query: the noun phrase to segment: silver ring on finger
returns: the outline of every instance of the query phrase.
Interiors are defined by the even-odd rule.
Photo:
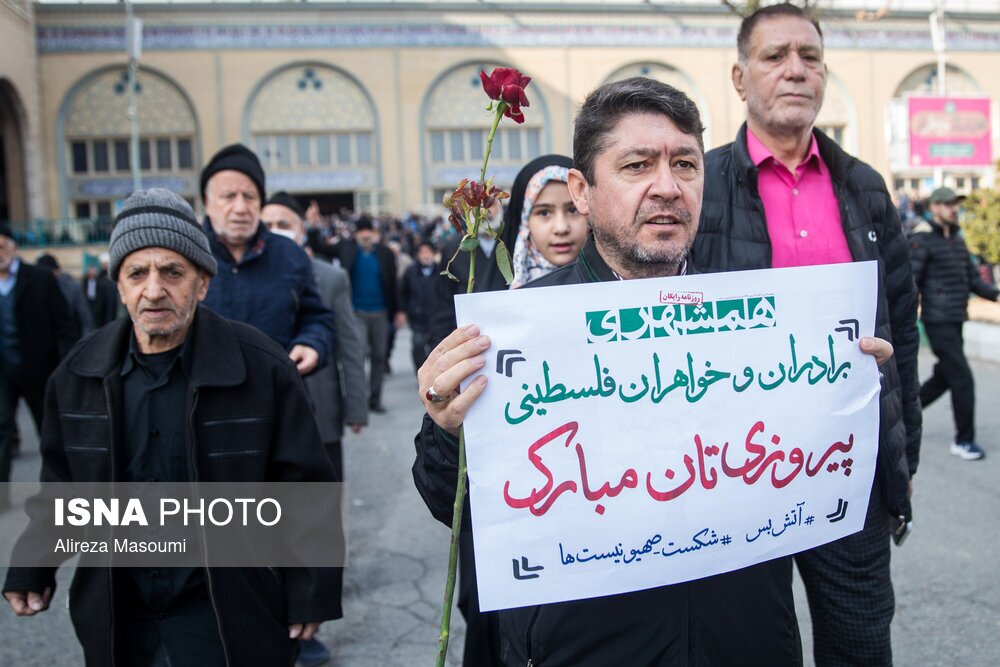
[[[432,385],[427,390],[425,393],[425,398],[431,403],[436,404],[440,404],[445,402],[449,400],[447,396],[443,396],[438,393]]]

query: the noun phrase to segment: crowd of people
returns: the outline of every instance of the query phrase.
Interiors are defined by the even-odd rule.
[[[732,142],[705,153],[698,109],[682,90],[640,77],[603,85],[588,95],[576,119],[572,156],[544,155],[525,165],[515,178],[508,203],[490,214],[512,256],[513,283],[508,286],[494,259],[497,240],[483,235],[474,251],[477,292],[703,273],[875,260],[879,263],[876,331],[858,344],[882,365],[878,466],[863,531],[802,553],[690,582],[622,595],[486,613],[479,611],[470,521],[460,535],[460,607],[468,624],[464,665],[538,664],[556,666],[738,664],[801,665],[803,660],[791,585],[794,564],[807,587],[817,665],[892,665],[890,629],[895,607],[889,564],[891,541],[902,542],[912,518],[911,495],[919,458],[922,408],[950,390],[957,432],[950,451],[965,460],[983,458],[973,430],[973,378],[961,350],[969,291],[996,301],[1000,291],[978,278],[956,224],[961,197],[946,187],[934,191],[923,216],[906,229],[880,175],[814,128],[826,85],[822,30],[811,14],[791,4],[763,7],[742,21],[731,78],[748,116]],[[396,331],[409,327],[413,367],[426,413],[415,439],[414,481],[432,516],[450,526],[458,471],[457,434],[467,411],[483,391],[484,376],[459,393],[459,384],[483,366],[490,339],[475,327],[457,328],[453,296],[466,288],[471,254],[457,252],[461,238],[444,219],[374,217],[348,211],[326,212],[285,192],[267,192],[267,175],[252,150],[236,143],[216,153],[201,170],[202,221],[180,196],[157,187],[131,194],[115,218],[105,270],[89,269],[81,285],[61,272],[53,257],[21,263],[12,231],[0,227],[0,479],[9,480],[14,406],[24,396],[41,435],[42,481],[343,481],[343,433],[363,431],[373,413],[384,413],[383,388]],[[320,623],[341,617],[342,571],[331,568],[290,568],[278,578],[280,591],[260,584],[252,570],[206,568],[77,570],[70,608],[89,665],[319,665],[330,655],[314,636]],[[48,608],[56,587],[53,568],[10,568],[3,591],[16,615],[33,617]],[[938,365],[922,387],[917,374],[918,304]]]

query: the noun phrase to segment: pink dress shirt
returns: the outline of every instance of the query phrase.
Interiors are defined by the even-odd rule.
[[[806,159],[798,166],[793,174],[747,129],[747,144],[750,158],[758,168],[758,190],[764,205],[767,226],[772,248],[772,264],[773,268],[851,262],[852,258],[841,223],[840,213],[829,170],[819,155],[816,139],[812,139]]]

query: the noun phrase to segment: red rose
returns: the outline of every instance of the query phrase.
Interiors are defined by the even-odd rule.
[[[484,71],[479,72],[484,91],[491,99],[503,102],[507,105],[503,115],[520,124],[524,122],[524,116],[520,108],[531,106],[524,90],[532,79],[522,75],[517,69],[498,67],[488,77]]]

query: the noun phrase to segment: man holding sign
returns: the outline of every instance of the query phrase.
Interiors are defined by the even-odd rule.
[[[530,284],[534,286],[575,286],[635,279],[676,276],[691,272],[687,257],[697,231],[705,172],[701,121],[695,104],[680,91],[651,79],[635,78],[602,86],[587,98],[577,118],[574,137],[574,168],[570,173],[569,186],[576,208],[588,216],[593,232],[578,261]],[[684,583],[586,599],[571,590],[559,598],[570,601],[501,610],[498,658],[504,665],[540,664],[558,666],[725,664],[800,665],[802,658],[791,588],[791,561],[783,558]],[[416,440],[417,452],[414,475],[418,490],[436,518],[450,524],[458,461],[457,435],[472,405],[482,396],[487,383],[485,375],[476,376],[459,394],[459,384],[483,370],[491,341],[473,324],[454,331],[434,350],[417,375],[427,414]],[[862,350],[883,360],[892,354],[887,342],[863,337]],[[585,556],[586,548],[561,558],[561,565],[612,557],[613,553]],[[622,488],[636,489],[636,470],[628,470],[618,491],[601,490],[605,496],[615,496]],[[539,567],[522,558],[523,570],[517,580],[530,579]],[[536,518],[545,511],[533,490],[527,502]],[[604,515],[600,504],[587,516]],[[601,388],[577,392],[594,397]],[[519,491],[534,482],[517,480]],[[661,431],[671,430],[669,418],[661,424]],[[633,559],[647,548],[631,549]],[[501,296],[517,299],[523,296],[515,292]],[[557,490],[546,503],[556,502]],[[706,538],[702,544],[718,544]]]
[[[738,39],[739,62],[731,67],[734,87],[747,106],[747,121],[733,142],[706,155],[706,195],[693,257],[700,271],[709,272],[830,264],[878,260],[879,276],[876,335],[893,342],[895,359],[883,369],[878,467],[864,531],[796,555],[796,563],[807,590],[813,624],[815,660],[819,666],[847,664],[891,665],[890,625],[895,607],[889,565],[891,531],[900,542],[912,517],[907,484],[917,468],[921,429],[916,366],[919,341],[916,325],[917,297],[901,225],[882,178],[871,167],[848,154],[814,126],[824,98],[827,72],[819,23],[804,10],[786,3],[763,8],[743,20]]]

